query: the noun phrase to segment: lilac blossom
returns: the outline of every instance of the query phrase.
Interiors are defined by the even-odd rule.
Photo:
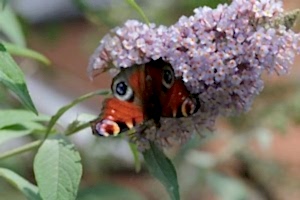
[[[264,85],[261,76],[264,71],[270,74],[275,73],[279,75],[287,74],[296,54],[299,50],[300,35],[294,32],[283,24],[272,27],[271,25],[274,19],[283,17],[282,1],[276,0],[233,0],[230,5],[223,4],[214,9],[207,7],[201,7],[194,10],[194,15],[188,17],[184,16],[179,19],[177,23],[168,27],[151,24],[149,26],[135,20],[128,20],[123,27],[118,27],[102,39],[99,46],[90,60],[88,70],[91,76],[98,70],[103,71],[107,69],[112,65],[116,68],[129,67],[135,64],[140,64],[161,58],[172,65],[176,75],[182,78],[190,92],[198,95],[203,107],[191,117],[179,119],[161,119],[162,126],[155,135],[146,133],[145,140],[153,140],[164,147],[169,139],[180,142],[186,141],[194,130],[212,129],[217,115],[235,115],[249,110],[253,100],[262,90]],[[155,141],[155,136],[164,139]]]

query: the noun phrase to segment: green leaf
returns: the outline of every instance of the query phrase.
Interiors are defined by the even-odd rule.
[[[0,6],[2,7],[0,8],[0,11],[1,11],[1,9],[3,10],[5,7],[6,6],[8,0],[0,0]],[[1,6],[2,5],[2,6]]]
[[[189,10],[194,9],[198,7],[208,6],[212,8],[216,8],[219,4],[230,3],[230,1],[228,0],[200,0],[202,1],[196,0],[185,0],[187,1],[183,1],[182,3],[184,6],[184,8]]]
[[[18,110],[10,109],[8,110],[1,110],[0,113],[0,129],[2,129],[4,127],[10,126],[18,124],[26,126],[26,125],[28,122],[41,121],[48,121],[49,119],[49,117],[44,115],[40,115],[38,116],[31,112],[26,110]]]
[[[38,188],[19,175],[12,171],[4,168],[0,168],[0,177],[2,177],[23,193],[27,199],[32,200],[41,200],[41,198],[38,192]]]
[[[18,96],[24,106],[32,111],[37,114],[37,111],[33,103],[28,91],[25,81],[23,73],[15,62],[12,58],[7,52],[1,51],[0,52],[0,82],[1,82]]]
[[[39,149],[36,156],[34,160],[34,171],[36,179],[40,192],[41,197],[46,200],[71,200],[76,198],[78,188],[81,176],[82,176],[82,170],[81,159],[79,153],[75,150],[74,145],[70,143],[64,138],[60,137],[55,139],[47,139]]]
[[[74,101],[67,105],[59,109],[55,115],[51,117],[51,119],[48,125],[47,130],[45,135],[45,139],[46,139],[54,126],[59,118],[67,111],[74,106],[83,101],[94,96],[99,95],[107,95],[111,92],[107,90],[97,90],[99,91],[92,92],[82,96],[74,100]]]
[[[166,157],[162,151],[155,146],[155,144],[151,143],[150,144],[150,148],[147,150],[143,152],[144,159],[149,170],[150,174],[157,178],[166,188],[172,200],[178,200],[180,199],[178,182],[175,168],[170,160]]]
[[[32,133],[45,131],[45,127],[42,125],[36,122],[28,122],[21,125],[16,125],[4,128],[5,129],[0,129],[0,145],[10,140],[27,135]]]
[[[111,184],[103,184],[92,187],[89,187],[80,191],[79,192],[77,200],[121,200],[119,199],[126,200],[145,200],[145,198],[135,191],[115,185]]]
[[[3,129],[5,130],[0,130],[0,145],[10,140],[23,136],[30,134],[32,132],[29,130],[9,130]]]
[[[145,22],[149,25],[150,23],[149,19],[147,17],[141,8],[135,1],[136,0],[126,0],[128,4],[134,8],[141,16]]]
[[[17,18],[9,5],[5,5],[5,7],[0,13],[0,32],[6,36],[8,38],[14,43],[18,45],[23,47],[26,46],[25,38],[21,29],[20,23],[19,23]]]
[[[137,173],[140,172],[141,168],[141,163],[139,157],[139,152],[137,148],[137,145],[132,143],[129,143],[129,146],[133,155],[135,164],[135,170]]]
[[[33,50],[26,48],[15,45],[11,43],[3,42],[2,43],[7,51],[9,53],[15,55],[29,58],[34,59],[41,62],[42,63],[46,65],[50,65],[51,63],[51,62],[48,58],[41,54]]]
[[[0,43],[0,51],[6,51],[6,50],[3,44]]]

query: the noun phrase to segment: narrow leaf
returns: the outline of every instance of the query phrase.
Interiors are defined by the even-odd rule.
[[[0,82],[1,82],[18,96],[21,101],[25,107],[26,107],[32,111],[37,114],[37,111],[33,103],[28,91],[23,74],[23,73],[15,62],[9,54],[9,53],[2,51],[0,51]]]
[[[36,179],[40,192],[41,198],[49,200],[72,200],[76,198],[78,188],[81,176],[82,176],[82,170],[81,159],[79,153],[75,149],[73,144],[69,143],[66,139],[62,138],[57,138],[55,139],[47,139],[39,149],[36,156],[34,160],[34,171]]]
[[[141,8],[135,1],[136,0],[126,0],[128,3],[130,5],[139,13],[145,22],[149,25],[150,23],[149,19],[147,17]]]
[[[29,122],[38,121],[48,121],[49,119],[49,117],[44,115],[40,115],[38,116],[31,112],[26,110],[19,110],[10,109],[6,110],[1,110],[0,113],[0,129],[7,126],[13,126],[11,125],[21,124],[23,125]]]
[[[6,50],[3,44],[0,43],[0,51],[6,51]]]
[[[102,185],[97,185],[93,187],[89,187],[84,189],[79,192],[78,197],[77,199],[82,200],[116,200],[120,199],[125,200],[145,200],[145,199],[142,195],[137,192],[130,189],[111,184],[100,184]]]
[[[0,9],[2,9],[2,11],[5,7],[7,3],[7,0],[0,0],[0,4],[1,8]],[[1,5],[2,3],[2,7]]]
[[[0,130],[0,145],[10,140],[23,136],[30,134],[32,132],[29,130],[9,130],[3,129],[5,130]]]
[[[216,8],[219,4],[230,3],[230,0],[203,0],[199,1],[195,0],[197,1],[188,1],[182,2],[185,4],[183,5],[188,5],[188,8],[193,8],[193,9],[197,7],[199,7],[208,6],[212,8]]]
[[[50,65],[51,63],[51,61],[46,57],[38,52],[35,51],[30,49],[15,45],[11,43],[3,42],[2,43],[7,51],[9,53],[18,56],[26,57],[29,58],[34,59],[46,65]]]
[[[41,198],[38,192],[38,188],[19,175],[12,171],[8,169],[2,168],[0,168],[0,177],[2,177],[8,181],[11,184],[23,193],[27,199],[32,200],[41,200]]]
[[[165,187],[167,190],[172,200],[178,200],[180,199],[178,182],[177,178],[177,174],[175,168],[170,160],[166,157],[162,151],[155,146],[155,144],[151,143],[150,144],[150,148],[147,150],[143,152],[144,159],[149,170],[150,174],[157,178]]]
[[[9,5],[4,2],[3,3],[2,8],[4,4],[6,4],[2,11],[1,9],[0,16],[0,32],[1,32],[12,42],[18,45],[23,47],[26,46],[25,38],[23,33],[19,22],[13,11]]]
[[[138,173],[141,169],[141,163],[139,157],[139,152],[137,148],[137,145],[132,143],[129,143],[130,148],[134,158],[135,166],[135,171]]]
[[[39,123],[35,122],[26,122],[25,124],[19,125],[10,126],[3,129],[0,129],[0,145],[10,140],[24,136],[28,135],[29,134],[39,132],[39,133],[42,132],[44,133],[45,129],[45,127]]]

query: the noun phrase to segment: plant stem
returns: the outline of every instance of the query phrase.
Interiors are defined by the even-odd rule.
[[[90,122],[88,122],[83,124],[82,124],[77,127],[71,131],[70,132],[66,132],[65,135],[68,136],[73,134],[84,129],[89,127],[90,126]]]
[[[28,151],[33,150],[37,148],[42,144],[43,140],[37,140],[30,143],[26,144],[22,146],[0,154],[0,160],[5,159],[9,157],[23,153]],[[69,136],[75,133],[88,127],[89,125],[89,123],[84,123],[72,131],[68,133],[65,134],[68,136]]]
[[[33,142],[32,142],[20,147],[14,149],[3,153],[1,154],[0,155],[0,160],[10,157],[15,155],[20,154],[27,151],[32,150],[36,148],[40,145],[41,141],[42,140],[38,140]]]

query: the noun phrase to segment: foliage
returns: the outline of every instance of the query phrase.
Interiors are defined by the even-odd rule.
[[[24,196],[25,196],[29,199],[36,200],[41,200],[41,198],[38,192],[38,188],[34,185],[29,182],[25,179],[14,172],[9,170],[9,169],[0,168],[0,176],[4,178],[13,185],[21,191],[23,192]]]
[[[143,153],[144,158],[150,173],[155,177],[159,179],[161,182],[166,188],[169,193],[172,200],[179,200],[180,198],[179,193],[179,189],[176,171],[172,163],[164,154],[161,150],[152,143],[151,143],[149,149],[144,152]]]
[[[19,69],[17,65],[11,57],[6,51],[6,48],[2,45],[4,44],[0,44],[0,49],[3,51],[0,51],[0,61],[1,59],[0,67],[1,71],[0,72],[0,82],[2,83],[11,90],[19,97],[21,101],[27,108],[31,110],[37,114],[37,111],[32,101],[30,96],[26,85],[25,82],[22,71]]]
[[[37,183],[40,190],[40,194],[43,199],[55,200],[56,199],[75,199],[77,195],[77,191],[81,177],[82,173],[82,168],[80,155],[74,147],[74,145],[68,142],[66,138],[60,137],[51,139],[47,139],[40,147],[35,157],[34,164],[34,170]],[[51,153],[49,156],[49,151]]]
[[[23,109],[12,109],[0,110],[0,145],[13,141],[18,138],[29,136],[34,140],[24,145],[14,148],[0,154],[0,162],[7,158],[15,157],[24,152],[37,150],[34,156],[33,169],[37,186],[30,182],[30,178],[20,175],[8,168],[0,168],[0,176],[21,192],[28,199],[36,200],[43,199],[64,199],[68,200],[75,199],[87,200],[98,199],[119,199],[124,197],[131,200],[141,200],[146,199],[143,195],[129,189],[112,184],[98,184],[93,187],[79,188],[82,178],[85,154],[81,155],[72,142],[66,137],[75,134],[89,126],[89,119],[85,118],[76,120],[64,130],[58,130],[58,120],[72,107],[96,95],[108,95],[110,91],[104,90],[95,91],[82,96],[67,105],[63,106],[52,116],[46,116],[38,113],[28,91],[23,73],[10,54],[37,60],[44,64],[49,65],[50,61],[44,56],[37,52],[26,48],[26,43],[18,21],[11,8],[5,4],[4,12],[0,11],[0,23],[1,31],[11,42],[0,41],[0,82],[17,96],[27,110]],[[300,119],[299,86],[295,93],[287,95],[288,101],[274,102],[250,113],[246,117],[230,118],[231,125],[239,127],[226,137],[230,142],[218,156],[202,151],[201,146],[221,136],[214,135],[204,140],[196,136],[180,150],[174,160],[178,171],[165,153],[152,144],[150,149],[143,153],[144,161],[150,173],[164,185],[171,199],[177,200],[181,197],[190,196],[189,191],[194,191],[194,186],[208,185],[211,190],[221,199],[246,199],[250,196],[247,184],[241,178],[225,175],[217,168],[233,157],[241,162],[249,172],[255,172],[255,164],[271,170],[267,173],[277,173],[276,169],[272,169],[276,164],[263,160],[254,154],[250,148],[252,141],[256,142],[265,149],[269,148],[274,134],[268,128],[262,127],[265,123],[274,129],[284,131],[290,118],[299,123]],[[95,10],[91,11],[82,1],[78,0],[77,3],[87,15],[90,20],[95,22],[104,16]],[[139,152],[134,144],[130,144],[137,172],[143,170],[139,156]],[[261,185],[263,181],[256,177],[263,178],[266,173],[257,172],[247,181],[254,185]],[[148,21],[140,7],[132,0],[127,1],[140,13],[146,22]],[[183,5],[190,8],[194,8],[198,1],[184,1]],[[265,183],[263,189],[262,196],[268,197],[271,195]],[[89,152],[93,148],[87,147]],[[182,5],[178,3],[175,7]],[[254,130],[252,126],[257,126]]]

